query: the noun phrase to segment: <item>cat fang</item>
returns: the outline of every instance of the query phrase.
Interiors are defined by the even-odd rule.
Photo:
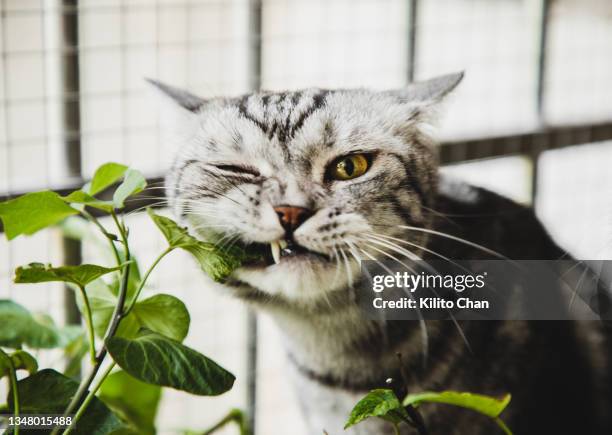
[[[292,239],[280,239],[269,243],[272,260],[276,265],[280,264],[283,259],[287,260],[294,259],[298,260],[303,259],[330,261],[329,257],[325,255],[312,251],[298,244]]]
[[[271,242],[270,244],[272,256],[275,264],[276,264],[280,263],[281,254],[282,250],[288,249],[287,248],[288,244],[287,244],[286,240],[282,239],[280,240]]]

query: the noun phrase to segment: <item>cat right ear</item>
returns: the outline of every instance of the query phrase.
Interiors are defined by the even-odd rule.
[[[458,72],[437,77],[424,81],[414,82],[410,84],[405,88],[390,92],[394,97],[399,98],[401,102],[405,103],[426,104],[434,104],[439,102],[454,89],[462,80],[464,76],[464,72]]]

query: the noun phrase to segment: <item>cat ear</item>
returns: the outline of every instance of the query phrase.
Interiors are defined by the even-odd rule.
[[[160,103],[159,112],[159,120],[163,136],[167,141],[179,143],[184,140],[192,136],[197,131],[199,120],[198,114],[200,109],[206,104],[206,100],[180,89],[165,84],[158,81],[146,78]]]
[[[463,71],[437,77],[429,80],[412,83],[405,88],[387,92],[393,96],[399,98],[402,103],[436,103],[440,101],[456,87],[460,83],[464,75]]]
[[[207,101],[184,90],[170,86],[159,81],[148,78],[144,79],[150,83],[159,95],[166,100],[171,102],[181,108],[191,112],[197,112],[205,103]]]

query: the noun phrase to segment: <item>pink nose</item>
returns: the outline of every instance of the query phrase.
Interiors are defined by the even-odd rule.
[[[309,209],[302,207],[282,205],[274,208],[274,209],[278,216],[281,224],[286,231],[290,233],[300,226],[311,214],[311,211]]]

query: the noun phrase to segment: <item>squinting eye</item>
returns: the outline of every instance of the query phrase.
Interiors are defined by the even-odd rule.
[[[334,161],[330,166],[328,172],[329,178],[337,180],[349,180],[360,176],[366,173],[369,168],[370,160],[365,154],[354,154],[352,155],[342,157]]]
[[[239,174],[247,174],[255,176],[260,176],[259,171],[251,167],[241,166],[237,165],[221,164],[219,165],[213,165],[218,169],[228,172],[231,172]]]

